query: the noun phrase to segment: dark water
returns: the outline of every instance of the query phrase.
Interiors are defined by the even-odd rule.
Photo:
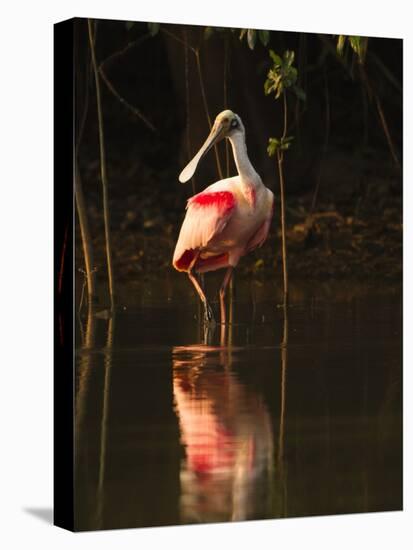
[[[394,510],[402,508],[401,339],[401,299],[397,289],[387,292],[348,290],[296,291],[286,319],[267,287],[238,288],[232,311],[232,326],[204,332],[195,318],[199,309],[188,287],[174,295],[154,286],[110,318],[90,316],[78,327],[76,370],[76,526],[78,530],[102,529]]]

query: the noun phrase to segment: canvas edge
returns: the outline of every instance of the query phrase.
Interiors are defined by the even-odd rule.
[[[54,443],[54,469],[53,476],[54,484],[53,495],[54,505],[53,524],[71,531],[75,531],[74,508],[74,330],[74,302],[73,298],[74,270],[73,238],[74,192],[73,179],[74,161],[74,20],[70,19],[55,24],[53,28],[54,40],[53,78],[54,86],[54,149],[53,153],[54,163],[53,171],[54,177],[54,325],[54,421],[53,425]]]

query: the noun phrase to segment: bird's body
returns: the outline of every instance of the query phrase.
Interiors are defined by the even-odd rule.
[[[188,271],[189,265],[198,251],[198,258],[192,268],[197,272],[206,272],[230,266],[235,267],[241,257],[255,248],[262,245],[267,236],[272,215],[273,203],[273,193],[260,182],[242,182],[240,175],[219,181],[209,186],[205,190],[189,199],[187,207],[187,213],[181,228],[173,259],[173,266],[180,271]]]
[[[202,289],[192,272],[204,272],[227,268],[227,272],[220,292],[221,302],[221,321],[225,323],[225,310],[223,302],[226,288],[231,277],[233,268],[237,265],[241,257],[263,244],[267,237],[273,213],[274,195],[264,184],[250,162],[247,153],[245,141],[245,130],[239,117],[230,111],[225,111],[217,117],[210,135],[200,151],[181,173],[180,180],[187,181],[193,174],[200,159],[218,139],[225,136],[230,140],[239,176],[219,180],[188,200],[186,216],[183,222],[173,257],[173,266],[179,271],[186,271],[205,305],[206,318],[210,318],[212,313]]]

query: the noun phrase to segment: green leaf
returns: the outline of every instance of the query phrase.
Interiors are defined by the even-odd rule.
[[[350,36],[349,38],[350,44],[353,50],[356,54],[360,63],[364,62],[367,49],[367,43],[368,39],[367,37],[355,36]]]
[[[284,86],[287,88],[291,87],[295,83],[297,79],[298,73],[297,69],[294,67],[289,67],[283,79]]]
[[[284,85],[282,80],[281,79],[278,85],[275,97],[277,100],[280,97],[284,90]]]
[[[345,44],[346,38],[344,35],[340,35],[338,36],[337,45],[337,54],[341,56],[343,55],[344,46]]]
[[[279,97],[282,90],[282,74],[278,73],[271,69],[268,73],[267,79],[264,84],[264,91],[267,95],[272,92],[276,93],[276,98]],[[279,89],[281,85],[281,91]]]
[[[278,88],[281,83],[282,85],[283,79],[282,74],[279,74],[273,73],[272,78],[273,83],[275,88]]]
[[[267,74],[267,80],[264,84],[264,91],[267,95],[272,92],[275,94],[275,99],[278,99],[286,90],[295,86],[298,79],[298,69],[292,65],[295,57],[294,51],[286,50],[284,53],[282,58],[276,54],[273,50],[269,50],[269,54],[274,64]],[[305,96],[304,92],[297,91],[301,97]]]
[[[273,61],[275,65],[276,66],[280,66],[282,65],[282,61],[281,57],[276,54],[275,53],[273,50],[269,50],[269,54]]]
[[[267,46],[270,38],[270,34],[269,31],[265,30],[260,30],[258,31],[260,42],[261,40],[261,44],[265,47]]]
[[[284,59],[287,66],[288,67],[290,67],[292,64],[294,60],[294,55],[295,57],[294,51],[286,50],[284,54]]]
[[[149,24],[148,22],[148,29],[151,36],[155,36],[158,32],[161,24],[157,23],[150,22]]]
[[[279,143],[279,148],[282,150],[287,150],[289,149],[294,138],[293,136],[288,136],[290,137],[281,138],[280,145]]]
[[[252,50],[254,49],[256,42],[257,33],[256,30],[250,29],[248,29],[247,38],[249,48]]]
[[[272,88],[272,81],[269,79],[267,79],[264,84],[264,91],[265,95],[267,95],[271,92]]]
[[[361,37],[359,36],[350,36],[349,39],[352,49],[357,53],[358,50],[359,52]]]
[[[278,139],[274,138],[269,138],[269,140],[267,150],[269,157],[274,156],[274,155],[278,149],[280,144],[280,142]]]

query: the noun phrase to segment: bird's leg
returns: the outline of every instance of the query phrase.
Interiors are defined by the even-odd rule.
[[[192,271],[196,261],[199,255],[199,251],[198,251],[191,263],[188,270],[188,276],[196,290],[204,306],[204,318],[205,322],[210,323],[215,322],[213,312],[208,302],[205,294],[200,284],[194,275]]]
[[[227,270],[222,284],[219,293],[220,302],[221,324],[225,324],[226,322],[226,315],[225,300],[226,290],[229,283],[231,279],[233,272],[233,267],[229,266]]]
[[[208,302],[204,292],[201,286],[196,278],[191,271],[188,271],[188,276],[196,290],[204,306],[204,318],[206,322],[214,322],[214,316],[211,308]]]

